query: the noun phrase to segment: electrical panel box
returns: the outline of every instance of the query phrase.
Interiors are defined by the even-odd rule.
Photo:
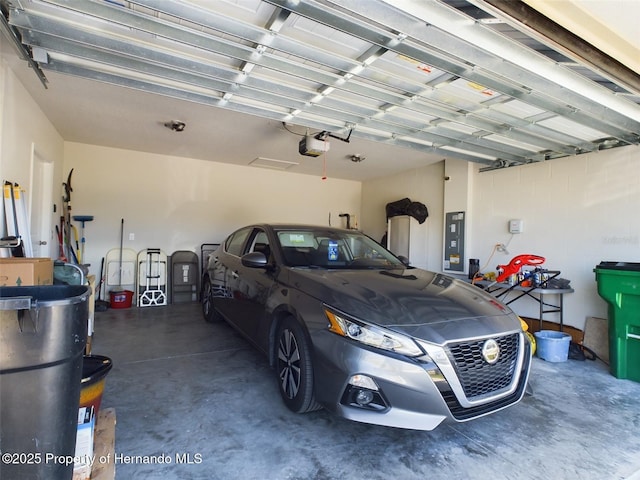
[[[509,221],[509,233],[514,234],[518,234],[523,232],[523,220],[519,219],[513,219]]]
[[[445,218],[444,249],[444,254],[443,271],[462,273],[465,271],[465,212],[450,212],[446,213]]]

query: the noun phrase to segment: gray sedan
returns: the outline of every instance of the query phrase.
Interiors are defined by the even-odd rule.
[[[432,430],[444,421],[462,422],[495,412],[518,402],[525,393],[531,361],[530,343],[523,333],[519,318],[506,306],[476,286],[439,273],[412,268],[367,236],[357,231],[318,226],[260,224],[246,227],[231,234],[209,258],[202,282],[202,308],[207,322],[225,320],[266,355],[277,374],[280,393],[288,409],[300,413],[323,408],[354,421],[411,429]]]

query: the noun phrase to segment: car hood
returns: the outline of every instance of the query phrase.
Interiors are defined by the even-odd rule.
[[[333,270],[291,269],[292,286],[320,300],[329,306],[353,317],[391,329],[420,339],[439,344],[454,340],[502,334],[508,331],[521,330],[520,321],[512,310],[478,287],[446,275],[413,268],[390,270]]]

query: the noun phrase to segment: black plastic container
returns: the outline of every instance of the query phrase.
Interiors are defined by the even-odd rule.
[[[474,279],[480,268],[479,259],[469,259],[469,263],[468,276],[469,279]]]
[[[4,457],[0,465],[0,479],[70,480],[73,475],[73,458],[75,451],[78,412],[82,374],[83,354],[86,342],[90,287],[78,285],[53,285],[33,287],[0,287],[0,450]]]

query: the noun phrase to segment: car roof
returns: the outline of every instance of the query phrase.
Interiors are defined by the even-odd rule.
[[[340,227],[336,227],[324,225],[307,224],[285,223],[260,223],[260,224],[251,225],[255,227],[260,227],[269,228],[275,230],[294,230],[298,229],[313,230],[326,230],[341,231],[350,232],[354,233],[359,231],[353,230],[348,230]]]

